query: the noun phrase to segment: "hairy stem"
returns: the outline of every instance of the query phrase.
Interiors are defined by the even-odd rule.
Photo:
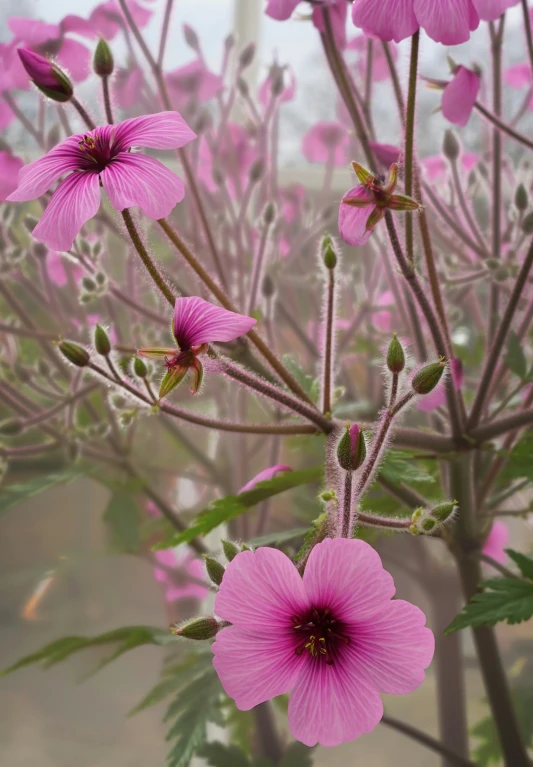
[[[123,209],[122,216],[127,230],[133,244],[151,278],[169,304],[174,307],[176,297],[159,271],[155,263],[149,254],[142,240],[134,223],[129,209]]]
[[[333,353],[334,347],[333,340],[335,317],[335,269],[327,269],[327,293],[325,317],[324,338],[323,379],[322,394],[322,408],[325,415],[331,412],[331,403],[333,378]]]
[[[415,123],[416,111],[417,79],[419,50],[420,31],[418,29],[411,39],[411,49],[407,109],[405,127],[405,194],[412,198],[413,190],[414,152]],[[412,214],[407,214],[405,222],[406,240],[406,255],[411,268],[414,268],[414,245],[413,222]]]

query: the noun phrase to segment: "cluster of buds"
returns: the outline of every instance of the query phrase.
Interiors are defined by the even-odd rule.
[[[457,501],[443,502],[439,504],[431,509],[419,508],[414,511],[411,518],[410,532],[415,535],[428,534],[433,534],[443,525],[452,521],[457,509]]]

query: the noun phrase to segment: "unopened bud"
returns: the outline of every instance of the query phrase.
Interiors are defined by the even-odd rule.
[[[20,47],[17,51],[20,59],[25,69],[32,81],[41,92],[52,100],[62,103],[70,100],[73,94],[73,86],[68,76],[51,61],[30,49]]]
[[[84,276],[81,281],[82,286],[86,291],[91,292],[95,292],[97,289],[97,285],[95,281],[90,277]]]
[[[239,56],[239,67],[242,71],[249,66],[252,62],[254,58],[256,48],[255,43],[251,42],[242,50]]]
[[[245,98],[247,98],[249,94],[249,88],[248,84],[244,78],[240,77],[237,81],[237,87],[239,91],[240,94]]]
[[[198,36],[194,29],[189,24],[185,23],[183,25],[183,30],[184,38],[186,42],[195,52],[199,53],[200,49],[199,41]]]
[[[146,365],[143,360],[139,357],[135,357],[133,365],[134,372],[138,377],[143,379],[146,378],[148,371]]]
[[[272,278],[269,274],[265,274],[263,278],[261,287],[262,295],[266,298],[271,298],[275,293],[275,284]]]
[[[207,574],[212,582],[217,585],[221,585],[225,570],[224,566],[215,559],[208,556],[204,556]]]
[[[95,328],[94,343],[97,353],[103,356],[108,356],[111,351],[111,346],[108,335],[104,329],[98,323]]]
[[[240,550],[236,544],[230,541],[226,540],[222,540],[222,547],[226,558],[229,563],[240,553]]]
[[[265,206],[263,212],[263,220],[265,225],[269,226],[275,221],[276,215],[276,205],[272,202],[268,202]]]
[[[235,39],[233,34],[229,33],[226,37],[224,41],[224,47],[227,53],[228,52],[233,48],[233,47],[235,43]]]
[[[443,146],[443,153],[449,160],[454,161],[459,157],[461,149],[460,144],[455,134],[452,130],[449,129],[445,131]]]
[[[251,181],[255,183],[261,179],[264,173],[264,163],[262,159],[258,159],[253,162],[250,168],[249,173],[249,177]]]
[[[522,229],[524,233],[528,235],[533,234],[533,211],[526,215],[522,223]]]
[[[521,183],[517,188],[515,194],[515,206],[521,213],[527,209],[529,202],[528,193],[523,183]]]
[[[336,499],[336,494],[334,490],[330,489],[328,489],[319,494],[319,499],[326,503],[337,500]]]
[[[21,419],[17,418],[10,418],[0,421],[0,435],[9,436],[15,436],[23,432],[24,428],[24,423]]]
[[[285,86],[284,77],[284,69],[280,67],[276,67],[276,69],[271,77],[271,91],[274,97],[278,97],[282,94]]]
[[[93,60],[93,69],[96,74],[101,77],[108,77],[114,72],[114,59],[110,48],[107,42],[102,37],[98,43],[95,50]]]
[[[447,521],[453,515],[457,508],[457,501],[446,501],[448,502],[443,502],[434,507],[430,512],[430,516],[438,522],[443,523]]]
[[[327,234],[322,238],[321,247],[321,253],[324,266],[329,270],[335,269],[337,262],[337,255],[335,249],[335,245],[333,240],[329,234]]]
[[[414,511],[411,518],[410,532],[415,535],[426,534],[432,534],[436,532],[438,528],[451,520],[457,507],[457,501],[451,502],[444,502],[430,509],[426,509],[421,507]]]
[[[441,360],[438,362],[432,363],[420,369],[415,375],[412,380],[412,387],[415,392],[423,395],[428,394],[435,389],[441,379],[447,364],[446,360]]]
[[[207,640],[215,637],[219,629],[223,627],[214,617],[198,617],[187,621],[182,624],[171,624],[170,629],[172,634],[185,638],[195,640]]]
[[[500,262],[496,259],[487,259],[484,263],[487,268],[491,270],[494,270],[500,267]]]
[[[505,266],[499,266],[495,269],[492,276],[494,281],[501,283],[505,282],[509,278],[510,274],[509,269]]]
[[[396,333],[394,333],[393,337],[388,347],[386,361],[387,366],[390,372],[396,374],[402,372],[405,366],[405,354],[402,345],[398,339]]]
[[[59,349],[64,356],[74,365],[80,367],[84,367],[88,365],[90,361],[90,357],[86,349],[75,343],[70,341],[61,341],[58,346]]]
[[[347,425],[346,429],[337,446],[337,459],[340,466],[346,471],[356,471],[363,463],[366,457],[366,444],[363,432],[357,424],[351,425]]]

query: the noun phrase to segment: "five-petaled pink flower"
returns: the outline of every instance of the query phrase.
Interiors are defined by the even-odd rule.
[[[163,164],[154,158],[130,151],[135,145],[158,149],[170,149],[182,147],[196,136],[177,112],[162,112],[157,114],[128,119],[117,125],[102,126],[83,134],[74,135],[54,147],[49,153],[19,170],[19,187],[7,198],[12,201],[27,201],[39,197],[61,176],[68,174],[55,190],[43,216],[33,231],[33,236],[55,250],[62,251],[69,250],[82,225],[96,214],[100,205],[100,185],[104,188],[113,207],[120,211],[133,206],[139,207],[148,217],[156,220],[165,217],[184,196],[184,183]]]
[[[210,343],[231,341],[249,332],[256,323],[255,319],[218,307],[199,297],[181,297],[176,299],[173,322],[173,332],[178,348],[149,347],[138,350],[138,354],[144,357],[163,360],[167,371],[161,383],[159,394],[161,400],[182,381],[189,370],[192,376],[190,390],[193,395],[199,390],[203,376],[203,368],[198,356],[206,352]]]
[[[425,625],[425,617],[419,608],[403,600],[391,600],[395,590],[393,579],[383,568],[379,555],[370,545],[359,539],[325,539],[312,549],[302,578],[289,558],[277,549],[265,548],[239,553],[227,567],[215,603],[215,614],[232,624],[219,632],[213,645],[214,665],[226,692],[241,710],[247,710],[273,697],[290,692],[288,716],[291,734],[306,745],[336,746],[371,731],[381,720],[383,709],[380,693],[405,694],[414,691],[424,680],[424,669],[430,664],[434,650],[434,636]]]

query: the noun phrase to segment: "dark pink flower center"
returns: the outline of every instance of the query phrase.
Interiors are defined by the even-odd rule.
[[[308,652],[316,660],[324,662],[328,665],[333,665],[340,649],[348,644],[350,640],[343,623],[335,619],[329,608],[316,608],[312,607],[304,616],[293,618],[293,629],[298,639],[298,643],[295,652],[296,656]]]
[[[104,139],[96,132],[93,134],[86,134],[81,141],[77,144],[84,155],[83,166],[81,169],[101,172],[113,159],[118,154],[118,150],[113,150],[112,143]]]
[[[183,351],[178,351],[172,358],[166,357],[164,359],[164,364],[167,369],[171,369],[177,367],[190,367],[194,364],[195,360],[195,353],[191,350],[187,350]]]

